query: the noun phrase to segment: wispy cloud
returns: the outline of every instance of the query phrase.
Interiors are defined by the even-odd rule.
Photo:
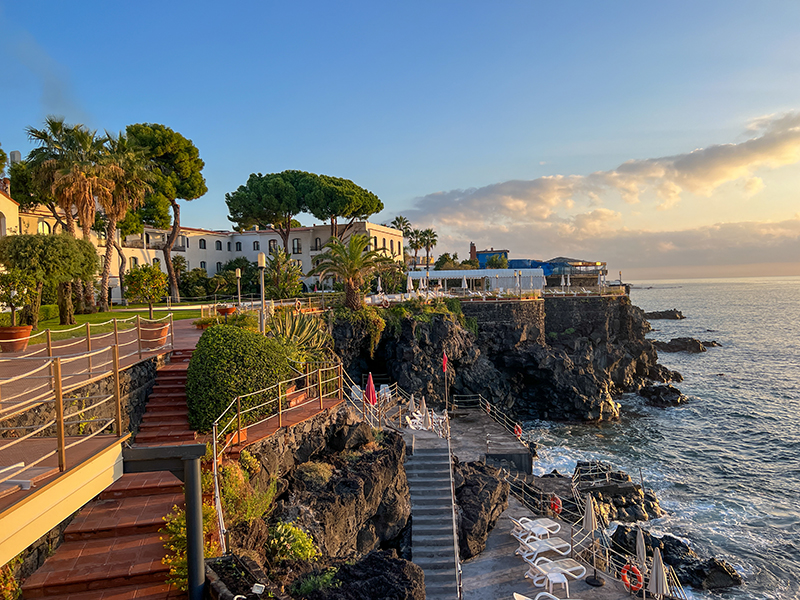
[[[629,204],[637,204],[646,199],[663,211],[677,206],[686,193],[707,197],[724,184],[741,180],[747,193],[753,194],[763,190],[763,181],[755,175],[756,171],[800,162],[800,113],[789,113],[758,118],[749,124],[745,130],[751,137],[739,143],[719,144],[672,156],[630,160],[609,171],[600,171],[585,175],[558,175],[541,177],[533,180],[514,180],[471,189],[434,193],[416,199],[407,216],[414,221],[460,227],[480,223],[503,226],[526,221],[546,221],[554,217],[559,209],[569,209],[577,203],[595,207],[613,196]]]

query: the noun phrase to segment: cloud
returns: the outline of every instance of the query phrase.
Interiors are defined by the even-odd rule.
[[[763,181],[754,175],[758,169],[773,168],[800,162],[800,112],[781,115],[770,115],[753,120],[746,128],[747,139],[738,143],[712,145],[686,153],[666,157],[629,160],[612,170],[595,172],[587,175],[552,175],[530,180],[514,180],[471,189],[436,193],[415,199],[412,210],[405,212],[412,222],[457,227],[467,227],[481,224],[504,228],[520,222],[546,222],[553,219],[559,211],[580,203],[594,207],[610,196],[616,196],[627,204],[639,204],[644,198],[651,199],[658,210],[670,210],[677,206],[686,192],[706,197],[725,184],[742,180],[746,193],[751,195],[763,189]]]

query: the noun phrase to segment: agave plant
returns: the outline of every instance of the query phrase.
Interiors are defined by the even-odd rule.
[[[266,333],[288,345],[294,346],[298,351],[300,360],[311,361],[321,361],[329,356],[332,345],[332,339],[325,325],[320,319],[313,315],[298,313],[288,310],[278,310],[266,324]]]

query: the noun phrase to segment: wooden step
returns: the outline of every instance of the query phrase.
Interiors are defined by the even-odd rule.
[[[192,441],[196,440],[196,432],[188,431],[177,432],[173,431],[168,434],[161,432],[149,432],[145,431],[137,434],[135,439],[137,444],[141,443],[150,445],[155,444],[169,445],[177,442]]]
[[[153,582],[128,586],[108,588],[89,592],[83,591],[61,595],[48,595],[47,600],[126,600],[135,598],[137,600],[186,600],[186,592],[182,592],[174,586],[164,582]]]

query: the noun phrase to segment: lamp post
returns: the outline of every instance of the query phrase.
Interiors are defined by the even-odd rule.
[[[237,268],[235,272],[237,280],[237,288],[238,304],[241,308],[241,269]]]
[[[266,255],[261,251],[258,255],[258,266],[260,273],[261,302],[260,321],[260,329],[261,333],[265,333],[265,299],[264,276],[266,265]]]

